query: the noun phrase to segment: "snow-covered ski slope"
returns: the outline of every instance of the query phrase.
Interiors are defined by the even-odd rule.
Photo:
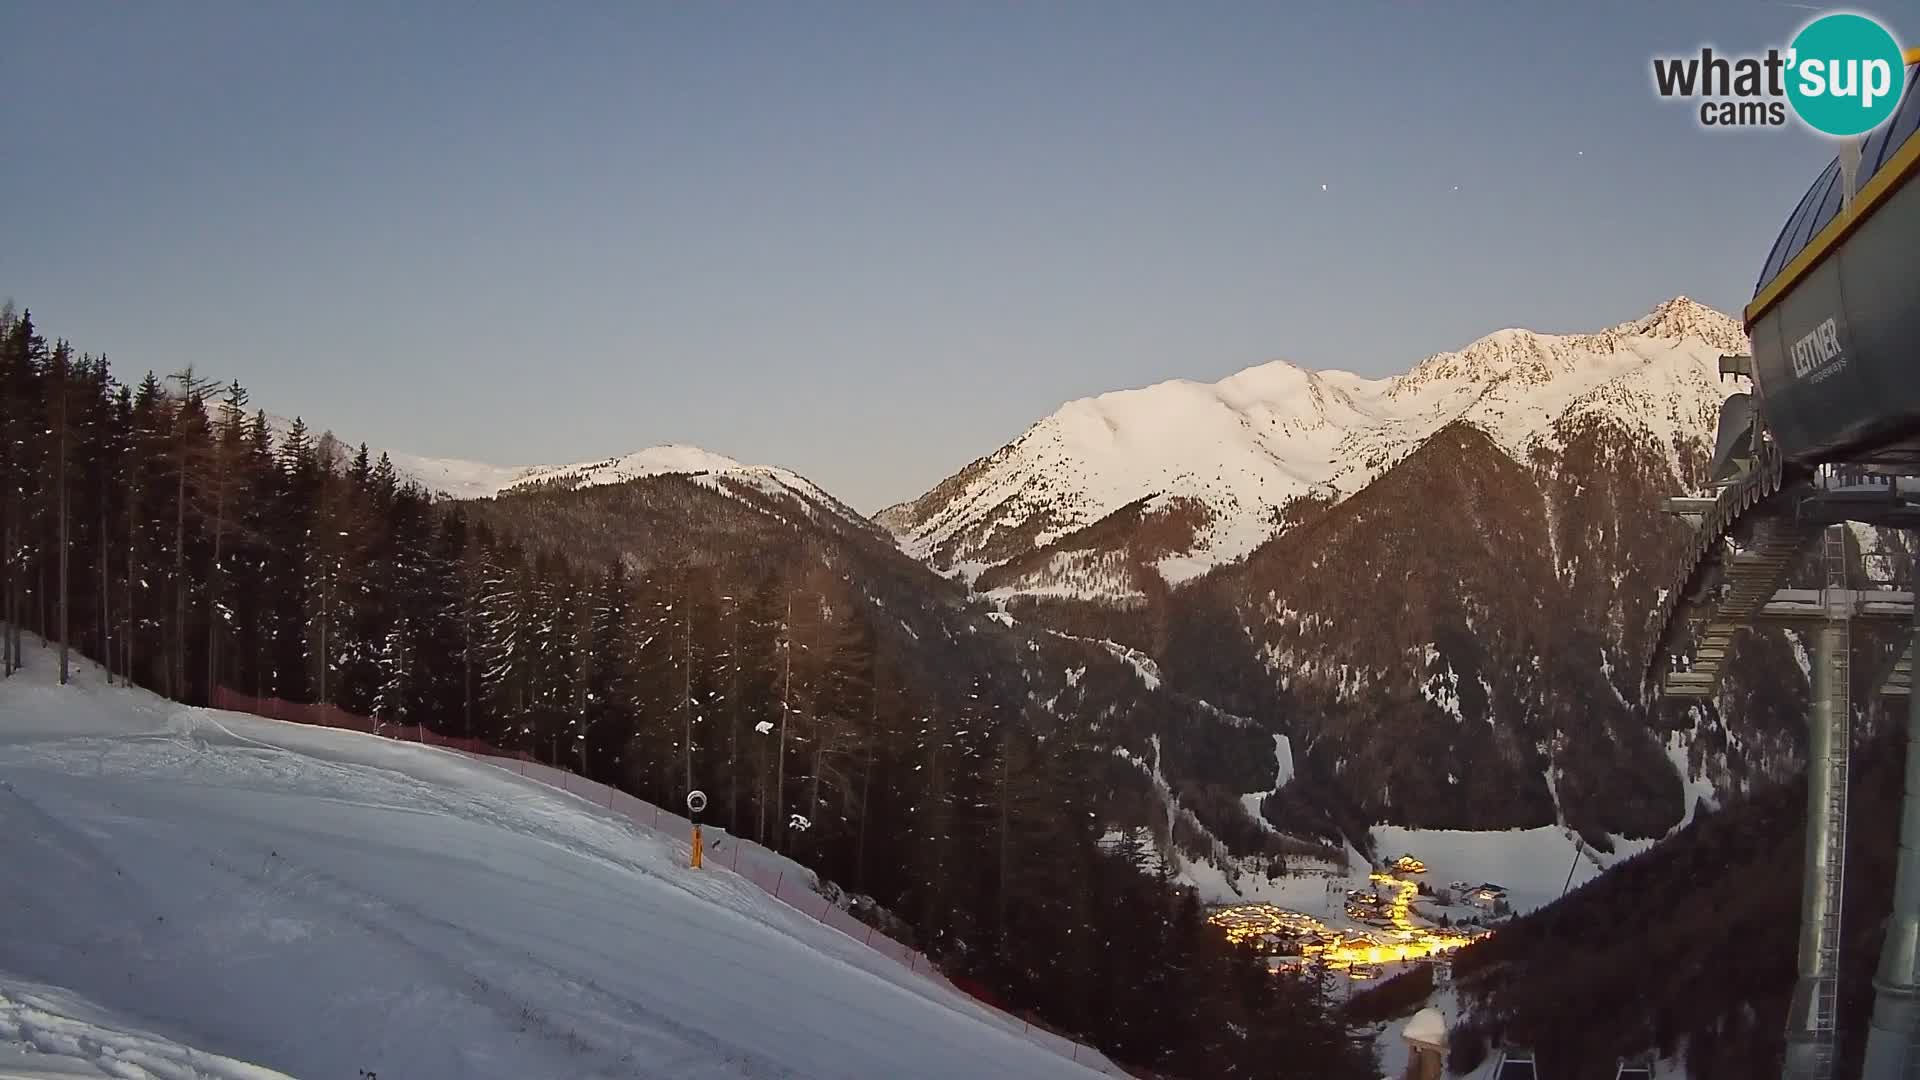
[[[8,1001],[71,994],[84,1024],[108,1015],[143,1038],[201,1052],[204,1065],[148,1069],[151,1076],[272,1076],[220,1069],[225,1058],[299,1077],[487,1078],[708,1077],[1089,1077],[1099,1074],[1022,1039],[1020,1025],[784,905],[722,868],[688,871],[684,846],[574,797],[453,753],[361,735],[176,706],[141,692],[106,686],[98,668],[80,665],[75,686],[53,686],[48,652],[0,688],[0,896],[9,931],[0,937],[0,989]],[[0,1008],[0,1068],[41,1046]],[[107,1060],[101,1040],[77,1040],[73,1057]]]
[[[287,1074],[206,1052],[148,1032],[63,989],[0,977],[0,1077],[4,1080],[64,1080],[68,1078],[158,1078],[162,1080],[285,1080]]]

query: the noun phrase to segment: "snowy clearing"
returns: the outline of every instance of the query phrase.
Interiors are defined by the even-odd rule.
[[[0,1054],[36,1048],[65,1022],[127,1033],[72,1044],[96,1056],[122,1044],[163,1064],[168,1047],[196,1049],[196,1073],[149,1064],[107,1076],[273,1076],[272,1071],[222,1072],[200,1063],[234,1059],[300,1077],[488,1077],[1072,1077],[1098,1074],[1023,1040],[1019,1025],[777,902],[725,869],[687,870],[685,846],[558,791],[447,752],[360,735],[175,706],[144,693],[104,686],[99,669],[81,665],[76,686],[51,686],[45,653],[25,673],[0,683],[0,834],[7,838],[0,896],[13,930],[0,944],[7,1002]]]
[[[1552,825],[1532,829],[1478,832],[1447,830],[1417,830],[1377,824],[1372,829],[1378,854],[1387,861],[1410,852],[1429,867],[1424,879],[1437,888],[1453,881],[1497,884],[1507,888],[1508,901],[1516,914],[1533,910],[1561,897],[1563,888],[1574,888],[1598,876],[1604,867],[1648,848],[1652,842],[1614,839],[1617,851],[1605,856],[1583,846],[1577,848],[1566,830]]]

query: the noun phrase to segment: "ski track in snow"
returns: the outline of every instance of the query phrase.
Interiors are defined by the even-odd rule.
[[[1091,1076],[1093,1072],[1022,1040],[1016,1025],[781,904],[726,870],[687,871],[684,846],[564,794],[457,755],[360,735],[175,707],[141,693],[102,686],[98,669],[82,666],[79,685],[57,689],[35,670],[0,684],[0,835],[7,837],[0,899],[12,930],[0,943],[1,990],[0,1047],[73,1046],[82,1057],[141,1052],[164,1064],[169,1040],[298,1076],[437,1078],[599,1077],[720,1078]],[[156,1033],[115,1040],[47,1019],[73,1013],[38,1004],[68,992]],[[276,1073],[143,1065],[108,1076],[267,1077]]]

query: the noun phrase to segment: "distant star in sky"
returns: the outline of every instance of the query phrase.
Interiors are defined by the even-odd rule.
[[[110,20],[61,0],[0,0],[8,43],[0,81],[8,150],[0,159],[0,213],[0,291],[79,349],[107,353],[124,381],[186,367],[247,386],[256,405],[375,448],[501,464],[590,461],[670,441],[795,470],[866,512],[912,497],[1077,397],[1184,377],[1208,383],[1275,357],[1381,377],[1503,326],[1568,331],[1612,325],[1679,293],[1737,312],[1780,229],[1834,149],[1811,132],[1717,139],[1647,85],[1649,54],[1779,41],[1818,0],[1702,0],[1681,4],[1325,3],[1304,28],[1293,4],[1142,5],[1120,17],[1110,4],[470,4],[430,16],[405,4],[127,4]],[[1299,171],[1339,163],[1349,211],[1312,210],[1285,197]],[[1456,169],[1484,178],[1481,195],[1441,207],[1425,184]],[[310,332],[314,295],[354,315],[325,336]],[[1598,141],[1594,172],[1558,170],[1553,155]],[[1395,77],[1343,82],[1358,51]],[[544,350],[538,406],[524,392],[526,356]],[[1567,39],[1576,40],[1593,79],[1565,79]],[[1408,140],[1379,138],[1382,117],[1406,124]],[[541,313],[502,326],[500,309]],[[1920,3],[1853,5],[1916,12]]]

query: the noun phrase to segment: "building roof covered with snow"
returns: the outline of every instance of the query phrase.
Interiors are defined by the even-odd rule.
[[[1428,1007],[1417,1013],[1408,1023],[1403,1032],[1403,1038],[1410,1043],[1444,1050],[1446,1045],[1446,1024],[1442,1013],[1436,1008]]]

